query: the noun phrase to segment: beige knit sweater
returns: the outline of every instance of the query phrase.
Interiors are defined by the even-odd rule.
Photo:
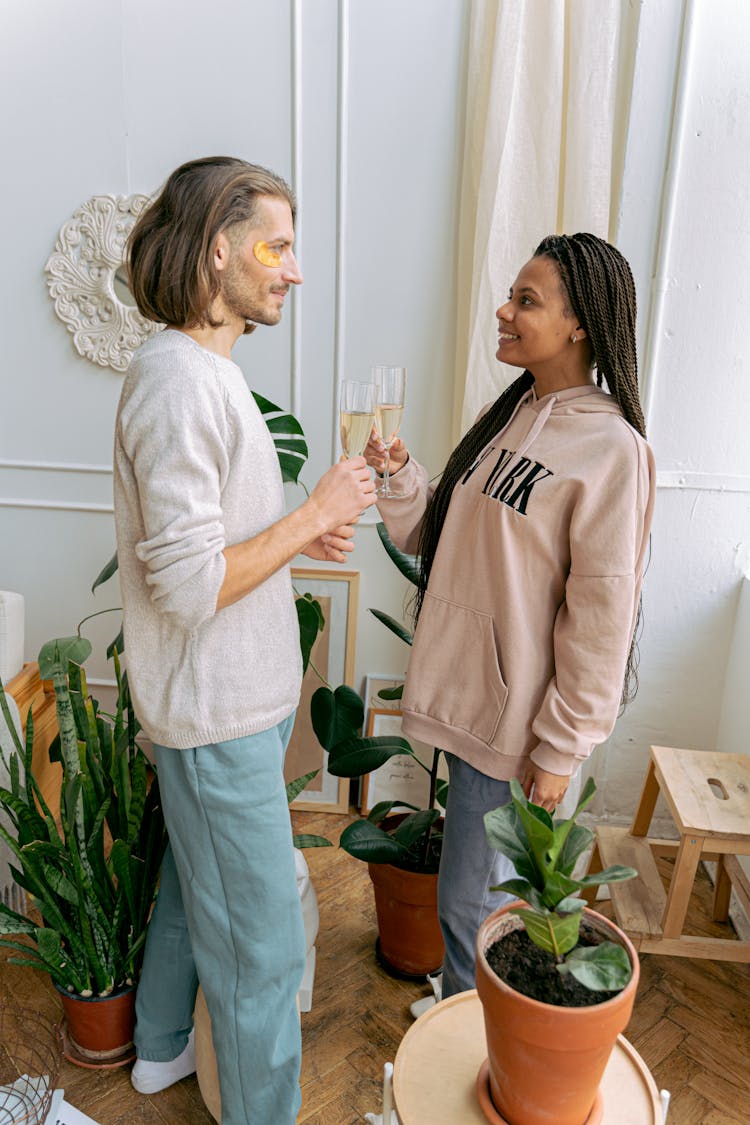
[[[608,738],[616,719],[636,615],[655,493],[655,467],[649,446],[626,422],[612,397],[593,386],[571,388],[539,399],[530,391],[507,426],[485,449],[454,491],[440,539],[412,649],[403,700],[405,734],[456,754],[487,775],[501,780],[523,775],[527,757],[547,771],[565,776],[573,774],[596,745]],[[391,480],[399,499],[380,502],[379,507],[393,540],[403,549],[414,552],[430,489],[426,471],[411,459]]]
[[[158,744],[183,749],[237,738],[270,728],[290,714],[298,704],[301,679],[299,633],[288,566],[281,569],[245,597],[217,613],[216,602],[225,574],[224,547],[253,537],[285,515],[283,486],[273,441],[238,365],[205,349],[179,331],[165,330],[146,343],[135,355],[124,382],[116,422],[114,461],[114,503],[128,676],[136,713],[147,735]]]

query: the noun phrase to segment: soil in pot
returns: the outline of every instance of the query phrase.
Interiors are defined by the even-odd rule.
[[[617,991],[592,991],[579,982],[570,973],[563,975],[557,969],[553,955],[535,945],[523,928],[508,933],[492,944],[485,952],[486,959],[497,976],[518,992],[541,1002],[564,1007],[583,1007],[602,1003],[616,995]],[[595,935],[583,925],[578,946],[591,946],[599,943]]]

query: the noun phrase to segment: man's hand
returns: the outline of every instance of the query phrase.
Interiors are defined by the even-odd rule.
[[[374,430],[364,452],[364,456],[367,464],[382,476],[384,471],[386,448]],[[389,475],[392,476],[399,471],[407,461],[409,457],[408,451],[400,438],[396,438],[391,446],[390,453]]]
[[[529,760],[527,764],[526,771],[522,784],[523,790],[527,798],[535,804],[544,808],[552,815],[556,808],[562,800],[570,783],[570,777],[553,774],[546,771]]]
[[[340,563],[345,563],[347,554],[353,551],[354,547],[353,541],[355,529],[353,525],[344,525],[319,537],[307,546],[301,553],[315,560]]]
[[[375,485],[363,456],[347,459],[343,458],[321,477],[305,504],[317,512],[325,533],[332,533],[343,526],[355,523],[361,514],[376,501]]]

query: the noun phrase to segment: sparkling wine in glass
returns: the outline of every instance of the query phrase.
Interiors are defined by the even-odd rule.
[[[375,386],[371,383],[363,383],[351,380],[343,380],[340,389],[340,431],[341,443],[345,456],[349,458],[362,455],[369,441],[375,422]]]
[[[383,497],[395,497],[389,485],[390,449],[399,432],[403,416],[405,395],[406,367],[378,365],[371,368],[372,379],[376,389],[376,429],[385,447],[385,460],[382,485],[377,491],[377,495]]]

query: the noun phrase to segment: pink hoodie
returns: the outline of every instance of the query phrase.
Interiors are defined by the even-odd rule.
[[[436,554],[412,649],[403,701],[404,734],[454,753],[488,776],[500,779],[523,776],[527,757],[552,774],[571,776],[596,746],[609,736],[616,720],[636,615],[654,501],[655,467],[648,443],[625,421],[613,397],[593,386],[569,388],[537,399],[533,390],[523,399],[506,428],[488,444],[454,490]],[[413,554],[431,488],[425,470],[412,459],[390,480],[399,498],[378,504],[394,543]]]

